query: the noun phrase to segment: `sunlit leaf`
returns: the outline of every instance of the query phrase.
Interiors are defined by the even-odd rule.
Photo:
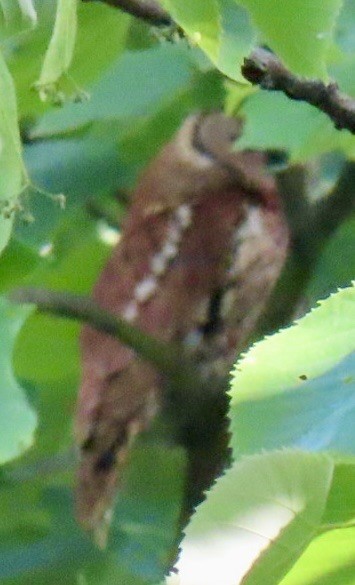
[[[335,467],[332,483],[322,523],[338,525],[340,529],[327,532],[313,541],[287,576],[281,583],[285,585],[353,585],[355,581],[355,553],[353,544],[355,536],[355,528],[354,524],[355,514],[355,492],[354,488],[355,476],[355,464],[342,464]],[[344,523],[344,529],[340,528],[341,523]]]
[[[163,4],[169,11],[175,20],[183,29],[193,44],[198,45],[208,56],[221,72],[235,80],[243,81],[240,70],[243,57],[248,54],[252,46],[253,34],[246,11],[242,8],[237,6],[234,0],[196,0],[192,2],[186,2],[182,0],[163,0]]]
[[[341,361],[339,365],[317,378],[308,381],[304,381],[303,385],[293,389],[285,388],[285,391],[263,400],[243,402],[235,412],[234,425],[236,442],[240,453],[254,452],[263,449],[273,449],[287,446],[291,446],[313,451],[331,450],[338,453],[355,455],[355,344],[354,352]]]
[[[351,423],[346,422],[346,416],[352,417],[353,400],[351,391],[353,360],[352,355],[336,369],[330,371],[339,362],[355,350],[355,287],[341,290],[324,301],[316,308],[293,326],[256,344],[239,362],[235,369],[231,393],[232,397],[231,414],[233,435],[231,440],[235,455],[259,451],[266,447],[273,448],[294,443],[310,449],[334,447],[348,451],[351,447]],[[311,380],[308,394],[305,380]],[[318,425],[316,434],[312,434],[314,424]],[[271,403],[275,409],[273,414],[268,409]],[[329,427],[324,421],[328,418]],[[344,430],[340,421],[345,423]],[[325,375],[317,380],[312,379]]]
[[[112,10],[103,4],[97,3],[79,3],[77,12],[78,26],[75,50],[70,70],[71,74],[77,83],[83,84],[87,84],[104,73],[107,68],[125,51],[127,39],[131,22],[129,15],[117,10]],[[104,37],[105,42],[102,41]]]
[[[353,286],[338,291],[327,299],[320,302],[318,306],[292,326],[255,344],[236,365],[231,391],[232,401],[232,407],[248,399],[256,399],[272,396],[286,388],[303,385],[300,375],[306,375],[308,379],[319,376],[334,366],[354,349],[355,311],[355,288]]]
[[[11,235],[12,228],[13,222],[13,217],[5,218],[1,216],[0,217],[0,250],[2,250],[7,244]]]
[[[177,565],[179,571],[180,585],[239,585],[275,585],[283,577],[312,539],[319,528],[332,478],[333,466],[331,460],[324,456],[308,454],[296,451],[283,451],[249,457],[235,464],[217,483],[209,493],[207,499],[198,508],[186,531],[186,535],[182,543],[182,553]]]
[[[355,528],[347,528],[349,529],[333,531],[325,534],[314,540],[289,573],[280,583],[280,585],[355,585],[355,557],[354,550]]]
[[[345,531],[350,527],[349,524],[355,520],[355,492],[354,488],[355,478],[355,458],[348,458],[349,462],[345,463],[338,463],[335,467],[332,484],[329,494],[325,511],[323,518],[323,523],[330,526],[335,524],[339,527],[343,522]]]
[[[192,40],[204,47],[207,53],[216,58],[218,53],[217,40],[220,33],[219,12],[217,3],[213,0],[197,0],[193,3],[188,3],[183,0],[164,0],[164,5],[170,12],[175,20],[186,29]]]

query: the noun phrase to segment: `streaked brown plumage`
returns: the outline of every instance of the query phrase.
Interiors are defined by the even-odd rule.
[[[122,316],[152,335],[167,342],[179,342],[189,349],[199,365],[202,378],[215,374],[225,375],[253,330],[284,263],[288,242],[288,230],[273,179],[265,173],[265,159],[262,153],[231,151],[234,141],[241,131],[240,122],[217,114],[190,116],[172,140],[153,161],[139,180],[119,243],[101,274],[94,290],[94,298],[103,308]],[[85,326],[81,338],[83,374],[77,409],[76,434],[82,455],[78,481],[77,501],[78,517],[84,525],[93,528],[98,525],[115,492],[117,481],[117,469],[125,460],[130,441],[152,419],[160,404],[161,377],[156,370],[114,339]]]

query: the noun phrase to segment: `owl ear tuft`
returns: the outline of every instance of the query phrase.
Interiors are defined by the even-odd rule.
[[[221,155],[231,151],[236,140],[242,135],[243,123],[241,119],[227,117],[219,112],[209,114],[201,115],[196,119],[193,141],[194,147],[199,151],[215,159],[220,159]]]

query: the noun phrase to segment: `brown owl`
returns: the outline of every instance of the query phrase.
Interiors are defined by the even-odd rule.
[[[187,118],[175,136],[162,150],[143,173],[134,192],[130,209],[122,229],[120,241],[98,279],[93,294],[95,301],[103,308],[121,317],[163,342],[180,344],[194,359],[202,380],[226,375],[252,332],[284,264],[288,245],[288,229],[274,180],[265,171],[265,155],[259,152],[234,150],[234,144],[241,131],[241,122],[218,113],[194,115]],[[81,462],[78,479],[77,506],[79,519],[87,528],[95,528],[100,522],[115,493],[120,469],[125,461],[130,444],[137,433],[146,427],[161,406],[161,395],[164,382],[158,370],[116,340],[85,325],[81,337],[82,365],[83,371],[76,418],[76,437],[81,450]]]

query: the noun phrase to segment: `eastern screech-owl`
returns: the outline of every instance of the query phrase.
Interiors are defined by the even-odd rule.
[[[180,343],[194,356],[202,377],[227,373],[247,338],[252,332],[283,266],[288,246],[288,230],[274,180],[265,172],[265,156],[258,152],[232,150],[241,129],[240,121],[215,114],[189,116],[174,137],[144,171],[134,192],[131,207],[123,227],[120,241],[96,283],[93,295],[98,304],[162,341]],[[157,370],[115,339],[85,326],[81,336],[83,373],[76,418],[76,433],[82,457],[78,480],[77,508],[80,521],[91,529],[98,525],[115,492],[118,469],[124,463],[131,439],[146,426],[159,408],[162,381]]]

